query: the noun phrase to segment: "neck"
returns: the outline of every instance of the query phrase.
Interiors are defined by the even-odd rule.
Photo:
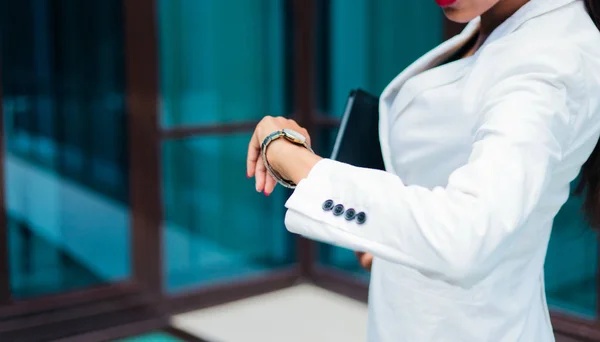
[[[530,0],[504,0],[499,2],[483,14],[481,15],[480,36],[486,38],[500,25],[507,19],[511,16]]]

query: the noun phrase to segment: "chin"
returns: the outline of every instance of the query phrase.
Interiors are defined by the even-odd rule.
[[[443,9],[445,15],[448,19],[449,20],[458,23],[464,24],[469,22],[476,18],[476,16],[474,16],[469,13],[467,13],[463,10],[458,9],[450,7]]]

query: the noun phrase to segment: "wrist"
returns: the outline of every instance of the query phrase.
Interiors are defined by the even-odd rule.
[[[307,177],[310,171],[315,164],[322,159],[322,158],[302,146],[294,144],[284,139],[278,139],[270,144],[267,149],[267,160],[273,169],[283,178],[297,184],[303,179]]]
[[[300,149],[304,149],[304,147],[296,145],[282,138],[280,138],[271,142],[267,148],[266,154],[267,160],[272,169],[284,178],[288,180],[290,179],[287,176],[285,171],[287,164],[293,163],[290,156],[295,150]],[[288,156],[286,159],[286,155]]]

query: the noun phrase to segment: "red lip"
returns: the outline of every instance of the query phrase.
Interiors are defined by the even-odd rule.
[[[457,0],[435,0],[435,1],[439,6],[444,7],[450,6],[457,2]]]

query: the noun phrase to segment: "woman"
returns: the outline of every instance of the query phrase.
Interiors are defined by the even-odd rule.
[[[307,132],[291,120],[267,117],[257,126],[248,153],[248,176],[255,176],[257,190],[269,194],[277,182],[299,184],[286,204],[285,225],[293,233],[374,255],[369,298],[369,341],[390,341],[529,342],[554,340],[544,293],[543,265],[554,216],[569,196],[569,186],[583,167],[583,187],[587,187],[587,207],[591,223],[599,223],[600,150],[592,153],[600,135],[600,33],[591,18],[600,23],[598,0],[437,0],[450,20],[470,23],[462,33],[429,52],[394,79],[380,97],[380,141],[387,172],[358,168],[318,157],[302,145],[293,132],[270,134],[287,128],[307,136]],[[267,173],[260,153],[263,142],[267,164],[273,172]],[[276,139],[284,134],[289,139]]]

